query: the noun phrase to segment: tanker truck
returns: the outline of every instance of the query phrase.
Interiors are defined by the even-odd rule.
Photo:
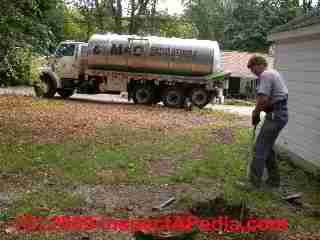
[[[119,94],[123,92],[128,92],[128,100],[132,100],[137,104],[154,104],[162,101],[165,106],[179,108],[189,99],[193,105],[202,108],[209,103],[216,94],[219,87],[226,76],[222,71],[220,63],[220,51],[218,43],[214,41],[189,39],[150,37],[143,37],[132,35],[121,35],[110,33],[106,34],[95,34],[89,39],[88,43],[72,41],[64,41],[59,44],[53,56],[49,57],[49,64],[41,68],[40,80],[34,84],[34,89],[37,96],[48,98],[54,97],[56,93],[66,99],[76,92],[88,94]]]

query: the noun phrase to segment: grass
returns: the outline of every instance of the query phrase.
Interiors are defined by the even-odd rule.
[[[234,182],[246,175],[247,160],[251,157],[250,152],[251,133],[249,129],[237,126],[235,115],[206,111],[200,113],[212,116],[212,123],[201,126],[175,131],[164,132],[153,128],[143,129],[116,123],[98,129],[94,137],[71,139],[61,142],[46,144],[36,143],[32,144],[20,143],[0,144],[1,174],[1,181],[0,192],[6,192],[11,191],[14,196],[6,210],[0,209],[0,221],[25,213],[40,214],[63,214],[65,208],[75,208],[88,207],[88,202],[82,193],[75,194],[72,189],[81,186],[106,186],[112,184],[144,185],[161,184],[186,184],[209,192],[213,189],[222,194],[230,201],[239,201],[246,198],[259,216],[264,217],[287,218],[292,232],[305,231],[316,231],[320,226],[319,221],[302,211],[296,209],[283,202],[275,194],[253,193],[247,196],[234,186]],[[281,160],[281,174],[286,177],[289,184],[294,190],[303,192],[307,202],[319,208],[320,200],[318,192],[319,184],[315,179]],[[182,194],[178,204],[186,206],[190,206],[194,200],[191,192]],[[50,209],[49,212],[41,213],[38,208]],[[155,168],[154,174],[149,171],[158,163],[160,168]],[[26,129],[20,133],[27,134],[32,134],[31,130]],[[45,239],[61,239],[57,236],[49,236]],[[157,174],[165,170],[169,171],[167,175]],[[3,134],[10,134],[13,129],[7,129]],[[224,122],[214,121],[218,118],[224,118]],[[232,239],[237,239],[238,235],[231,235]],[[44,239],[35,237],[29,239]]]
[[[228,105],[243,106],[253,106],[251,107],[255,106],[256,103],[255,100],[249,100],[233,99],[225,99],[225,100],[224,104]]]
[[[201,135],[199,137],[199,132],[195,131],[192,140],[194,145],[195,145],[200,143],[201,149],[201,155],[196,156],[193,158],[186,159],[180,162],[180,170],[177,175],[184,181],[192,182],[198,178],[199,176],[212,178],[221,181],[229,181],[231,182],[235,179],[245,174],[245,164],[246,162],[244,158],[248,157],[248,150],[247,146],[243,146],[242,141],[246,141],[248,131],[245,129],[235,130],[234,134],[236,135],[235,142],[230,144],[221,144],[217,143],[211,144],[204,143],[212,141],[212,136],[207,136],[203,133],[211,131],[209,129],[205,129],[205,131],[201,131]]]
[[[15,201],[15,208],[11,208],[8,212],[9,215],[19,215],[27,213],[38,216],[57,215],[65,214],[62,209],[67,209],[72,208],[75,206],[81,207],[85,207],[85,203],[81,197],[70,193],[59,188],[52,188],[49,190],[40,189],[32,191],[29,191],[24,194],[23,197]]]

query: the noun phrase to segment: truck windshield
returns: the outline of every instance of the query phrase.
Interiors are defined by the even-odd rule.
[[[57,50],[55,55],[58,57],[68,56],[72,56],[74,55],[75,45],[73,44],[61,44]]]

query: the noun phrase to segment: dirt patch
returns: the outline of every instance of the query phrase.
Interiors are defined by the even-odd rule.
[[[162,158],[161,160],[155,161],[150,162],[148,168],[149,169],[148,174],[152,176],[171,176],[175,174],[176,170],[176,166],[177,164],[176,159],[170,158]]]
[[[191,213],[197,216],[202,217],[215,217],[224,216],[228,217],[232,219],[237,219],[237,220],[242,222],[243,223],[248,220],[249,216],[249,208],[247,207],[245,202],[241,202],[236,204],[230,204],[222,197],[220,196],[212,200],[199,202],[194,205],[191,209]]]
[[[220,143],[225,144],[229,144],[233,143],[233,137],[234,139],[233,133],[233,129],[229,128],[219,128],[217,129],[212,129],[212,134],[214,137],[214,139],[219,139]]]
[[[211,113],[195,112],[187,112],[182,109],[170,109],[160,106],[144,106],[127,103],[101,103],[93,101],[61,100],[62,99],[46,100],[31,97],[15,96],[0,96],[0,128],[3,133],[0,138],[6,138],[8,134],[13,140],[23,143],[56,143],[68,139],[73,138],[93,136],[97,135],[97,129],[103,129],[113,124],[119,127],[120,132],[121,128],[142,129],[150,129],[165,133],[174,131],[179,132],[203,125],[215,123],[216,124],[223,123],[230,120],[226,119],[222,116],[216,116]],[[228,143],[230,138],[229,130],[225,129],[222,135],[226,136]]]
[[[120,184],[118,185],[100,185],[92,187],[87,185],[80,186],[74,190],[70,190],[72,193],[84,197],[86,202],[89,207],[88,211],[102,211],[113,216],[118,215],[141,217],[157,216],[161,214],[184,213],[189,211],[188,204],[179,204],[180,199],[187,199],[188,202],[199,201],[204,198],[212,198],[216,197],[217,192],[215,188],[203,190],[189,184],[180,184],[136,185],[130,185]],[[174,197],[178,200],[160,212],[155,212],[151,209],[172,197]]]

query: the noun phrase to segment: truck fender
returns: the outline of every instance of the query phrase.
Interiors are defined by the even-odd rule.
[[[53,72],[51,68],[47,67],[44,67],[40,69],[41,75],[48,75],[51,79],[55,85],[58,89],[62,87],[61,80],[55,72]]]

